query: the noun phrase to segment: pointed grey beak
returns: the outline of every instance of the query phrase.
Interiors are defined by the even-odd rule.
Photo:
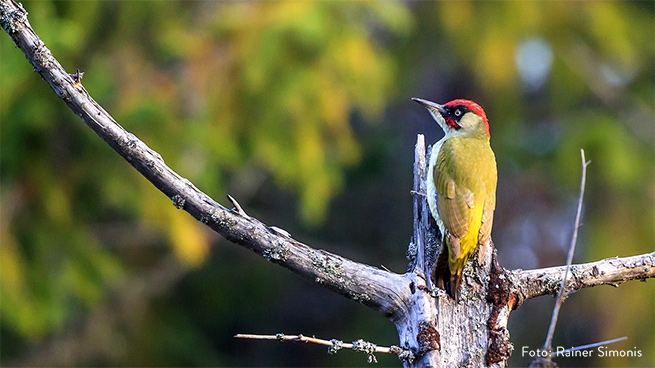
[[[412,98],[412,100],[422,105],[430,110],[435,113],[442,115],[446,113],[446,111],[442,105],[426,100],[419,98]]]

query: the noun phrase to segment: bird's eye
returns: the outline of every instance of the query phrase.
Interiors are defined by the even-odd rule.
[[[462,115],[460,114],[462,114],[460,109],[456,109],[454,113],[456,117],[457,116],[458,117]]]

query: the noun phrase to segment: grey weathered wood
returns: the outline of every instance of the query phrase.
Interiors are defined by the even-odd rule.
[[[237,210],[230,210],[222,206],[167,166],[161,156],[121,126],[92,98],[81,84],[76,82],[62,67],[29,24],[26,11],[14,1],[2,0],[0,4],[1,25],[27,57],[34,69],[51,87],[56,93],[88,126],[155,186],[172,200],[175,207],[184,210],[229,240],[252,250],[271,262],[276,263],[341,294],[371,307],[386,316],[390,316],[398,309],[402,299],[400,289],[407,284],[403,276],[349,260],[323,250],[314,249],[249,216],[245,216]]]
[[[433,288],[427,280],[436,259],[435,255],[440,247],[438,231],[430,223],[430,215],[425,195],[427,186],[427,161],[426,150],[423,136],[419,134],[415,148],[414,179],[414,233],[409,253],[414,255],[407,275],[412,281],[412,292],[407,302],[402,304],[403,309],[392,318],[400,335],[400,347],[414,351],[416,358],[413,362],[404,361],[405,367],[444,367],[465,366],[482,367],[491,364],[500,367],[505,366],[511,347],[506,326],[510,308],[506,307],[508,300],[494,300],[490,295],[488,286],[492,261],[492,251],[487,252],[483,265],[479,267],[477,262],[469,262],[465,268],[463,297],[459,305],[442,290]],[[491,341],[494,347],[492,354],[488,354]],[[494,287],[491,294],[498,290]]]
[[[438,249],[437,230],[432,227],[425,197],[426,187],[426,149],[423,136],[419,135],[415,151],[414,218],[414,234],[408,253],[410,264],[408,272],[402,275],[353,261],[326,251],[312,248],[294,239],[284,230],[267,225],[249,216],[231,199],[237,208],[231,210],[222,206],[167,166],[161,156],[132,134],[123,129],[87,92],[81,83],[66,72],[31,27],[27,19],[27,12],[13,0],[0,0],[0,25],[24,53],[36,72],[48,83],[55,92],[88,126],[155,186],[172,200],[174,206],[187,212],[229,240],[250,249],[266,259],[351,299],[361,302],[391,319],[397,327],[400,347],[405,349],[400,355],[405,367],[505,366],[511,349],[507,324],[510,312],[525,300],[537,296],[556,293],[563,276],[564,267],[524,271],[506,271],[495,262],[495,249],[490,247],[482,266],[470,261],[465,267],[461,301],[458,305],[441,289],[432,290],[428,278]],[[624,281],[655,277],[655,252],[634,257],[614,258],[572,267],[573,277],[568,280],[567,291],[603,284],[615,285]]]
[[[583,288],[604,285],[617,286],[624,282],[634,280],[642,280],[655,277],[655,252],[628,257],[616,257],[588,263],[571,266],[571,274],[568,279],[565,291],[575,291]],[[551,295],[555,296],[558,292],[565,272],[565,265],[547,268],[528,270],[515,270],[510,272],[516,289],[520,293],[520,297],[524,300],[544,295]]]
[[[418,135],[415,151],[413,196],[414,226],[412,241],[408,253],[413,253],[415,258],[410,263],[410,269],[406,275],[411,280],[410,289],[411,293],[407,295],[406,301],[392,319],[398,331],[400,340],[399,346],[413,352],[415,360],[404,360],[405,367],[415,367],[440,366],[439,359],[440,337],[436,325],[437,310],[427,280],[429,273],[429,267],[426,257],[426,251],[432,245],[427,243],[426,229],[427,219],[425,210],[428,204],[425,199],[426,187],[426,156],[424,135]]]

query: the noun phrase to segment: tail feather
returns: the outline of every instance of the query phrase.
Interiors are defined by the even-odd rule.
[[[462,282],[462,272],[458,273],[451,273],[449,261],[449,253],[448,246],[444,244],[432,272],[432,279],[437,287],[446,290],[449,295],[457,302],[459,302],[461,284]]]
[[[446,245],[444,244],[437,260],[433,269],[432,279],[437,287],[442,289],[446,289],[447,282],[450,278],[450,272],[448,260],[448,250]]]

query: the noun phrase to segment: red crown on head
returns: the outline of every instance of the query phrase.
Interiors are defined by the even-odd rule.
[[[457,99],[449,102],[443,105],[447,107],[460,106],[464,106],[476,114],[481,117],[485,125],[485,129],[488,137],[490,137],[490,133],[488,121],[486,114],[481,106],[474,102],[474,101],[462,99]]]

